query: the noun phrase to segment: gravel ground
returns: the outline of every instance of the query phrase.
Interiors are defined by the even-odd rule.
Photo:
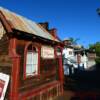
[[[91,70],[89,71],[80,71],[73,75],[69,76],[65,76],[65,80],[64,89],[65,90],[63,96],[57,98],[56,100],[80,100],[82,100],[79,98],[81,97],[85,99],[82,99],[83,100],[100,100],[100,77],[99,79],[100,74],[100,70]]]
[[[70,99],[74,96],[74,92],[70,91],[64,91],[64,92],[63,96],[60,96],[54,100],[72,100]]]

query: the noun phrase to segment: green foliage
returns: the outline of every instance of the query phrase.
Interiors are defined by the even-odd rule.
[[[100,57],[100,42],[96,42],[95,44],[91,44],[89,49],[95,51],[97,56]]]
[[[96,67],[99,71],[100,69],[100,57],[99,57],[95,59],[96,65]]]
[[[95,44],[90,45],[90,48],[88,49],[95,51],[96,53],[97,58],[95,60],[98,67],[100,66],[100,42],[96,42]]]
[[[96,58],[95,60],[97,64],[100,64],[100,58]]]
[[[77,41],[81,39],[78,38],[74,39],[75,38],[71,37],[68,39],[72,42],[71,43],[75,45],[76,43],[77,45]]]

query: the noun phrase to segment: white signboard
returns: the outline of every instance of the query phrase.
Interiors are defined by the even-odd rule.
[[[41,56],[44,58],[45,58],[49,59],[54,58],[54,48],[49,46],[42,46],[41,52]]]
[[[5,95],[7,88],[9,80],[9,76],[3,73],[0,73],[0,100],[4,100]]]

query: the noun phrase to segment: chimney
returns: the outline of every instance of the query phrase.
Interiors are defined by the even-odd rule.
[[[51,35],[55,38],[57,38],[57,29],[53,28],[54,29],[50,29],[49,31]]]
[[[45,29],[55,38],[61,41],[59,37],[58,39],[57,33],[57,29],[55,28],[49,29],[49,23],[48,22],[44,22],[44,23],[41,22],[37,24],[41,25],[41,26]]]
[[[40,22],[42,23],[39,23],[42,27],[48,31],[49,30],[49,26],[48,22],[43,22],[45,23]]]

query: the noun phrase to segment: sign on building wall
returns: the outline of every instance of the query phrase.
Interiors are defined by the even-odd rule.
[[[54,58],[54,48],[49,46],[42,46],[41,53],[42,58],[46,58],[49,59]]]
[[[0,73],[0,100],[4,100],[5,95],[7,88],[9,80],[9,76],[3,73]]]

